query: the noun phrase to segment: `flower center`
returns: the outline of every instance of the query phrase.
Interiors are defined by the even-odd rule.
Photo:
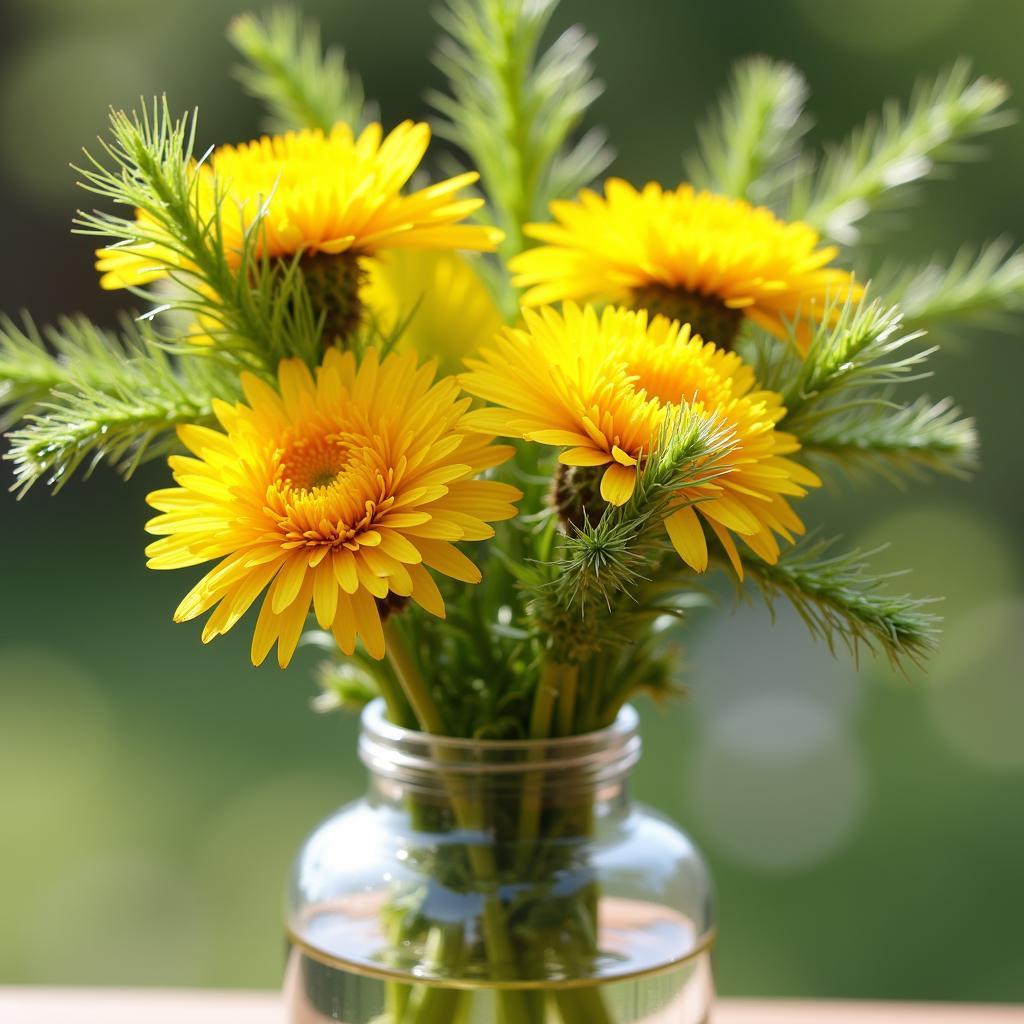
[[[558,464],[550,496],[550,500],[558,515],[564,529],[568,534],[581,530],[588,524],[592,526],[598,523],[607,509],[607,504],[600,494],[600,480],[607,467],[583,467]]]
[[[366,275],[357,255],[351,251],[335,255],[316,253],[304,255],[299,263],[315,316],[324,318],[323,341],[325,347],[336,344],[343,348],[359,326],[362,316],[360,288]]]
[[[336,435],[294,439],[285,449],[281,459],[281,480],[296,491],[308,492],[331,486],[343,472],[348,462],[348,452]]]
[[[663,408],[668,405],[676,406],[697,400],[710,401],[721,401],[725,399],[725,384],[710,366],[711,358],[710,347],[683,335],[670,336],[656,342],[643,336],[623,342],[617,353],[632,379],[632,387]]]
[[[741,326],[743,316],[741,310],[728,308],[718,297],[659,284],[651,284],[634,290],[631,300],[632,308],[647,310],[652,316],[660,314],[690,325],[693,333],[698,334],[706,341],[713,341],[720,349],[731,349]]]
[[[655,359],[638,363],[631,360],[626,363],[628,373],[636,378],[633,384],[634,390],[645,392],[648,399],[655,399],[662,406],[670,404],[677,405],[681,402],[693,400],[698,388],[696,381],[689,379],[693,375],[683,372],[682,368],[664,359],[660,360]]]

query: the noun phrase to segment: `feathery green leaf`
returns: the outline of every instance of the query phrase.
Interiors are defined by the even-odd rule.
[[[172,118],[165,98],[136,113],[111,112],[111,139],[101,143],[106,163],[86,152],[87,166],[80,169],[82,187],[121,208],[141,211],[142,217],[100,211],[78,212],[77,232],[109,239],[113,245],[170,252],[175,265],[167,270],[174,287],[158,293],[133,288],[134,293],[159,304],[153,313],[176,310],[186,314],[207,343],[242,367],[274,379],[280,359],[297,356],[313,367],[320,359],[322,322],[314,313],[298,261],[276,261],[256,255],[266,209],[265,205],[245,234],[241,251],[229,253],[223,237],[221,214],[226,194],[215,181],[213,209],[207,212],[199,198],[201,166],[193,160],[196,117]]]
[[[1024,251],[1000,238],[978,249],[963,247],[947,267],[935,260],[923,267],[910,269],[899,275],[885,290],[886,296],[899,303],[906,323],[912,327],[933,328],[951,323],[964,322],[999,325],[1007,314],[1024,311]],[[884,280],[885,272],[879,275]]]
[[[36,324],[25,314],[21,327],[6,316],[0,317],[0,430],[5,430],[19,420],[35,405],[44,399],[54,387],[69,382],[73,363],[51,356]]]
[[[921,378],[923,364],[933,350],[908,347],[921,337],[921,332],[904,331],[900,309],[864,298],[857,302],[848,301],[838,310],[838,316],[827,315],[818,327],[802,360],[795,350],[795,343],[788,349],[775,342],[762,346],[754,360],[759,381],[765,386],[781,392],[787,412],[779,427],[801,437],[822,420],[846,414],[852,408],[879,401],[881,391],[891,385]]]
[[[3,457],[14,464],[15,488],[22,494],[41,479],[59,490],[83,463],[87,474],[102,460],[112,464],[127,478],[144,459],[156,457],[177,446],[175,429],[178,424],[211,422],[213,398],[233,398],[239,390],[236,377],[207,355],[177,358],[163,349],[145,325],[126,321],[120,336],[102,330],[84,318],[64,319],[44,333],[55,354],[44,348],[43,335],[30,323],[14,337],[6,324],[1,335],[5,341],[13,336],[20,351],[28,339],[38,348],[34,363],[41,370],[49,365],[50,388],[24,412],[21,424],[7,435],[11,446]]]
[[[802,174],[790,205],[789,218],[807,222],[841,244],[853,244],[860,238],[862,218],[907,192],[908,188],[933,174],[940,165],[968,159],[976,152],[969,140],[1013,122],[1013,116],[1004,107],[1009,92],[1003,82],[984,77],[972,78],[969,64],[961,60],[933,79],[919,83],[905,111],[894,100],[885,105],[880,117],[872,118],[851,134],[847,141],[827,152],[816,173]]]
[[[541,37],[559,0],[449,0],[436,17],[447,33],[440,42],[434,61],[448,79],[450,94],[431,93],[429,99],[440,116],[436,132],[460,148],[479,172],[487,203],[485,216],[507,234],[499,253],[506,259],[524,249],[523,224],[544,217],[550,200],[573,194],[606,170],[612,158],[603,133],[594,129],[571,141],[586,112],[603,88],[593,77],[590,57],[596,42],[577,26],[567,29],[545,52],[540,52]]]
[[[302,129],[318,129],[327,134],[337,122],[345,122],[357,130],[365,123],[365,99],[360,78],[347,69],[343,51],[336,47],[323,51],[319,27],[289,7],[279,7],[262,16],[247,12],[238,16],[229,25],[228,38],[246,62],[237,69],[238,77],[249,94],[262,101],[266,108],[265,128],[273,134]]]
[[[799,435],[803,454],[811,456],[812,460],[838,464],[846,470],[876,472],[894,481],[929,470],[964,477],[977,466],[979,441],[973,419],[964,418],[950,397],[934,403],[925,396],[906,406],[892,406],[882,399],[813,424]]]
[[[547,633],[552,644],[560,648],[565,659],[573,660],[603,648],[629,641],[628,625],[632,615],[649,616],[652,610],[644,606],[641,592],[653,583],[669,545],[662,522],[679,500],[678,490],[710,482],[727,470],[728,454],[736,445],[732,432],[716,418],[698,414],[684,405],[665,423],[659,438],[638,474],[633,495],[623,506],[611,506],[598,499],[600,515],[575,519],[568,535],[559,535],[551,560],[536,567],[531,585],[530,615]],[[595,481],[604,469],[595,470]]]
[[[904,669],[908,663],[920,665],[935,647],[940,618],[925,609],[934,601],[889,593],[887,588],[897,573],[873,574],[865,560],[871,553],[832,554],[833,541],[807,541],[786,553],[773,566],[751,555],[743,556],[744,569],[769,604],[780,597],[788,598],[814,637],[825,640],[834,654],[838,642],[842,643],[856,660],[863,648],[875,655],[884,655],[894,667]]]
[[[801,141],[809,126],[804,107],[808,92],[805,79],[791,64],[762,57],[752,57],[738,62],[734,67],[729,87],[715,112],[699,129],[699,149],[685,161],[690,180],[696,187],[751,200],[756,203],[769,203],[790,178],[798,163]]]

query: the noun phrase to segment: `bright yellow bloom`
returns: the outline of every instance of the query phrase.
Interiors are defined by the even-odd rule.
[[[467,258],[450,251],[427,251],[395,250],[365,261],[366,281],[360,292],[360,299],[386,337],[399,324],[407,324],[399,342],[400,349],[418,351],[422,357],[437,357],[443,372],[461,369],[463,359],[491,339],[504,322],[491,294]]]
[[[718,538],[739,575],[743,572],[731,532],[741,537],[757,555],[772,563],[780,556],[776,533],[789,541],[804,528],[786,500],[820,483],[813,473],[787,457],[800,448],[796,438],[774,428],[785,412],[778,393],[758,389],[753,372],[735,353],[726,352],[661,316],[649,321],[647,313],[607,307],[601,315],[567,302],[562,313],[550,308],[524,312],[525,329],[506,329],[478,359],[467,361],[471,371],[460,380],[465,390],[498,406],[471,413],[473,425],[484,431],[563,448],[558,461],[566,466],[603,467],[600,484],[601,498],[613,505],[624,505],[632,496],[641,462],[656,447],[662,425],[674,409],[686,404],[699,413],[719,416],[722,426],[734,433],[735,447],[723,462],[729,471],[711,482],[679,490],[679,503],[664,521],[670,538],[683,560],[696,571],[705,571],[709,559],[702,519]]]
[[[281,667],[290,661],[311,606],[321,627],[331,630],[341,649],[351,655],[358,636],[368,653],[377,659],[385,655],[379,604],[391,595],[411,599],[435,615],[444,616],[444,602],[427,568],[467,583],[479,582],[480,572],[453,542],[482,540],[494,535],[487,523],[512,518],[520,492],[507,484],[472,478],[506,459],[512,450],[470,430],[465,420],[469,403],[452,377],[434,383],[434,365],[419,366],[415,354],[390,354],[381,361],[372,349],[358,366],[354,354],[330,348],[315,378],[299,359],[281,362],[278,391],[254,376],[242,375],[247,404],[217,403],[215,412],[225,432],[199,426],[182,427],[178,435],[196,457],[173,456],[168,460],[178,486],[149,494],[149,503],[161,512],[146,527],[161,538],[147,547],[150,568],[173,569],[217,560],[217,564],[186,596],[175,613],[176,621],[190,620],[214,607],[202,633],[204,643],[229,630],[267,587],[252,640],[252,661],[259,665],[276,641]]]
[[[822,320],[829,299],[861,294],[848,272],[828,266],[839,251],[833,246],[819,247],[819,234],[807,224],[781,222],[771,211],[740,200],[693,189],[685,183],[671,192],[652,182],[639,191],[621,179],[608,180],[604,197],[585,189],[576,201],[558,201],[550,204],[555,223],[527,225],[526,233],[544,244],[513,258],[514,283],[527,289],[522,299],[526,305],[540,305],[567,299],[607,301],[681,315],[673,306],[673,296],[683,305],[710,300],[727,316],[744,316],[777,335],[786,335],[786,324],[799,317]]]
[[[356,139],[347,124],[337,124],[326,137],[320,130],[306,130],[218,148],[198,170],[197,213],[204,220],[214,215],[216,199],[215,185],[226,193],[221,209],[224,250],[230,260],[238,260],[245,233],[265,206],[266,210],[255,253],[281,257],[297,254],[370,254],[392,248],[492,250],[503,235],[497,229],[460,222],[482,205],[480,198],[461,198],[456,194],[479,177],[475,172],[466,173],[406,195],[401,191],[421,162],[430,140],[429,126],[406,121],[384,138],[380,124],[370,124]],[[146,246],[104,248],[97,253],[102,287],[109,289],[145,285],[176,268],[190,270],[178,252],[157,240]],[[151,232],[157,227],[145,213],[136,214]]]

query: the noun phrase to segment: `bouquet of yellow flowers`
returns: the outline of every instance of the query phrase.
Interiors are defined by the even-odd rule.
[[[363,709],[362,753],[374,780],[370,798],[325,824],[298,857],[289,918],[291,1019],[401,1024],[701,1022],[710,1012],[713,926],[707,871],[681,832],[626,804],[624,775],[638,754],[633,698],[671,696],[680,674],[671,639],[713,570],[769,601],[789,599],[818,639],[904,665],[925,659],[938,626],[925,600],[894,592],[863,555],[806,531],[801,501],[813,489],[843,484],[835,470],[968,473],[976,460],[976,430],[951,401],[902,396],[934,350],[921,341],[926,327],[1016,308],[1024,292],[1024,263],[1002,243],[898,273],[876,268],[857,243],[878,212],[1008,119],[1004,86],[956,65],[819,157],[806,146],[805,82],[793,66],[760,57],[739,64],[719,107],[701,128],[684,184],[635,184],[605,175],[615,157],[601,131],[579,128],[599,88],[590,66],[593,41],[578,28],[540,44],[557,0],[447,0],[436,59],[449,88],[430,97],[436,121],[384,127],[343,58],[291,11],[237,18],[230,27],[245,87],[267,105],[267,136],[199,151],[196,115],[174,116],[164,100],[112,115],[109,138],[83,161],[79,178],[101,208],[78,214],[77,231],[96,236],[101,287],[129,291],[145,308],[114,333],[75,317],[48,329],[2,321],[0,390],[17,490],[108,462],[128,476],[144,459],[166,456],[173,483],[150,494],[148,565],[199,577],[173,613],[180,623],[203,617],[204,644],[252,617],[251,662],[288,665],[301,642],[324,648],[319,706]]]

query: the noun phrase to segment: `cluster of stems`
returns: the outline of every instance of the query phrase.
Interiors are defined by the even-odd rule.
[[[592,794],[581,794],[578,803],[547,807],[548,784],[542,771],[531,772],[526,762],[516,809],[499,808],[504,820],[510,812],[512,824],[496,823],[493,802],[442,772],[446,819],[468,838],[457,847],[468,868],[467,888],[481,897],[479,928],[499,1024],[546,1024],[552,1005],[563,1024],[614,1024],[615,1019],[599,987],[545,987],[535,944],[521,940],[502,886],[514,879],[521,907],[523,885],[536,884],[537,901],[545,900],[555,872],[567,870],[565,844],[553,841],[569,833],[584,840],[593,831]],[[573,665],[550,663],[543,665],[535,691],[529,737],[538,740],[571,734],[575,720],[579,669]],[[387,1024],[448,1024],[459,1019],[462,1005],[475,994],[453,986],[390,982],[387,993]],[[574,927],[561,935],[557,950],[545,947],[545,955],[555,955],[567,976],[582,976],[598,953],[597,926],[598,891],[586,871],[566,913]],[[393,617],[384,625],[389,659],[404,697],[423,732],[445,736],[444,720]],[[423,961],[441,977],[452,977],[469,954],[463,925],[435,922],[425,929],[417,914],[407,912],[392,930],[391,939],[396,947],[410,939],[410,925],[423,943]],[[408,796],[410,817],[427,832],[435,825],[437,808],[422,806],[415,796]],[[385,691],[383,696],[395,715],[399,714],[398,694]],[[504,859],[491,839],[473,840],[498,834],[501,849],[510,851]],[[453,755],[440,743],[435,751],[442,762]],[[529,987],[525,979],[538,980],[538,987]],[[565,934],[580,936],[574,944]]]

